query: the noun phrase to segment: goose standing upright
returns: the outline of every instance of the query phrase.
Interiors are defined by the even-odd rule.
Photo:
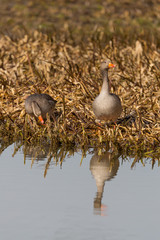
[[[97,96],[93,102],[93,111],[97,119],[102,120],[111,120],[115,122],[120,115],[122,111],[121,101],[118,95],[111,93],[110,92],[109,86],[108,71],[111,68],[115,67],[115,65],[111,63],[112,62],[108,59],[105,60],[105,61],[101,63],[101,70],[103,81],[103,82],[100,94]]]
[[[29,96],[28,96],[25,101],[25,109],[28,114],[33,117],[38,117],[38,118],[43,125],[46,118],[46,116],[47,112],[50,116],[51,115],[55,107],[56,101],[50,95],[46,94],[33,94]]]

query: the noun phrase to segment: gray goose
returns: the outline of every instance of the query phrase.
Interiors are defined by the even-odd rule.
[[[46,94],[33,94],[29,96],[28,96],[25,101],[25,109],[28,114],[33,117],[37,117],[43,125],[46,118],[46,114],[48,113],[50,115],[52,114],[55,107],[55,105],[57,101],[53,99],[50,95]]]
[[[108,76],[108,70],[115,67],[115,65],[111,63],[112,62],[108,59],[105,60],[105,61],[101,63],[101,67],[100,67],[103,80],[103,82],[100,94],[97,96],[93,102],[93,111],[97,119],[102,120],[106,120],[104,121],[110,120],[116,122],[117,119],[120,115],[122,111],[121,101],[118,95],[114,94],[115,93],[110,93],[109,81]]]

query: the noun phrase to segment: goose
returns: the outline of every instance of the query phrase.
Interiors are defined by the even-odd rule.
[[[101,63],[101,68],[100,66],[103,82],[102,87],[100,93],[95,99],[93,102],[93,111],[97,119],[106,121],[110,120],[114,122],[116,122],[117,119],[120,115],[122,111],[122,108],[121,101],[118,95],[114,94],[115,93],[110,93],[109,81],[108,76],[108,70],[115,67],[115,65],[111,63],[112,62],[108,59],[107,59]]]
[[[55,107],[55,105],[57,101],[53,99],[50,95],[46,94],[32,94],[26,98],[25,103],[25,109],[28,114],[33,117],[37,117],[43,125],[46,118],[46,114],[49,113],[47,114],[51,115]]]

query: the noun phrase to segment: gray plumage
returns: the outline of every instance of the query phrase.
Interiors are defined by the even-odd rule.
[[[31,116],[37,117],[41,116],[45,121],[46,118],[46,114],[48,113],[50,115],[52,114],[55,107],[56,101],[52,97],[47,94],[33,94],[29,96],[28,96],[25,101],[25,109],[27,113]]]
[[[93,102],[93,111],[97,119],[102,120],[109,120],[116,121],[117,119],[120,115],[122,111],[121,101],[118,95],[111,93],[110,92],[109,86],[108,71],[109,68],[113,68],[114,66],[110,61],[108,58],[107,60],[102,63],[101,66],[101,70],[103,81],[102,88],[100,93],[95,99]]]

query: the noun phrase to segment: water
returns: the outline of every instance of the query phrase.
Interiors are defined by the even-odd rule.
[[[142,240],[159,239],[160,230],[159,225],[160,203],[159,205],[160,193],[159,186],[160,178],[159,169],[156,163],[152,171],[151,163],[148,159],[144,167],[140,162],[131,170],[131,166],[133,159],[122,161],[120,156],[116,158],[112,159],[112,153],[106,153],[103,158],[98,160],[96,154],[89,154],[83,160],[81,165],[82,152],[76,153],[72,157],[64,159],[62,166],[58,163],[57,164],[52,160],[47,162],[46,154],[48,150],[41,152],[39,149],[39,155],[33,157],[34,148],[27,152],[24,165],[23,147],[13,158],[14,145],[11,145],[0,155],[0,239],[5,240],[15,239],[18,240],[31,240],[42,239],[49,240],[53,239],[88,240],[100,239],[109,240]]]

